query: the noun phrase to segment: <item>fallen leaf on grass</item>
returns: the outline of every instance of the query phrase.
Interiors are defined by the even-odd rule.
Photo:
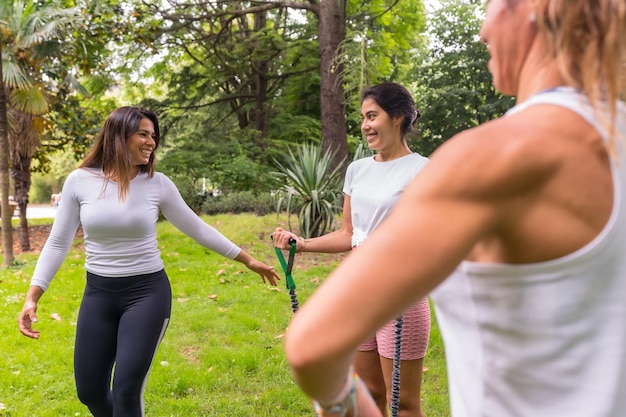
[[[209,297],[207,298],[214,300],[216,300],[218,298],[217,294],[211,294],[207,296]]]
[[[223,269],[221,269],[217,271],[216,276],[219,276],[224,274],[227,272]]]
[[[61,321],[61,316],[57,313],[53,313],[49,316],[53,319],[57,321]]]
[[[188,301],[190,299],[186,298],[177,298],[177,301],[181,303],[184,302]]]

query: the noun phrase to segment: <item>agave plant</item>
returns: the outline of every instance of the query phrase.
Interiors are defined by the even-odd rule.
[[[356,149],[353,157],[353,161],[367,157],[370,157],[374,155],[374,153],[367,145],[364,141],[359,141],[359,143]]]
[[[280,213],[285,203],[289,220],[294,210],[298,210],[299,232],[303,237],[308,238],[320,236],[331,230],[336,220],[336,215],[341,212],[343,173],[341,169],[341,164],[331,170],[334,153],[323,153],[320,146],[304,144],[298,145],[295,155],[291,148],[284,164],[274,160],[280,170],[274,173],[284,185],[278,192],[277,213]],[[287,226],[292,230],[290,219]]]

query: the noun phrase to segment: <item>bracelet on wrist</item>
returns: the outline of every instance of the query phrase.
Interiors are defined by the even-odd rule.
[[[353,410],[353,416],[357,417],[357,407],[356,388],[358,376],[352,367],[349,370],[346,382],[340,391],[338,395],[327,403],[320,403],[319,401],[313,400],[316,415],[321,415],[321,412],[328,413],[335,413],[339,415],[339,417],[345,417],[349,410]]]

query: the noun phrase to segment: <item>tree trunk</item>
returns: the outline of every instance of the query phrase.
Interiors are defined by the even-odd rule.
[[[30,169],[32,158],[35,154],[40,142],[39,132],[35,120],[35,116],[25,113],[14,108],[9,108],[8,112],[12,122],[12,130],[9,136],[11,171],[11,177],[13,181],[15,202],[17,203],[20,213],[20,226],[19,231],[21,251],[30,251],[28,223],[26,216],[31,182],[31,173]]]
[[[255,63],[256,71],[256,89],[255,112],[255,129],[261,132],[261,137],[264,138],[266,134],[267,115],[265,110],[267,98],[268,78],[267,80],[268,63],[265,59],[260,59]],[[254,14],[254,31],[255,35],[264,30],[267,23],[267,11],[262,11]],[[265,151],[264,140],[259,144],[261,147],[261,152]]]
[[[11,177],[14,183],[15,200],[18,205],[19,209],[20,222],[19,235],[21,250],[24,252],[30,251],[29,233],[28,229],[27,210],[29,199],[29,193],[31,182],[31,174],[30,167],[32,158],[21,156],[18,164],[14,163],[11,169]]]
[[[347,165],[348,150],[347,145],[347,130],[345,112],[345,97],[343,85],[343,67],[341,59],[341,45],[345,38],[346,0],[322,0],[318,23],[320,58],[320,96],[322,131],[322,149],[324,153],[335,152],[332,168],[339,166],[343,160],[344,170]]]
[[[9,151],[6,94],[3,81],[2,65],[0,61],[0,176],[1,210],[0,214],[2,223],[2,239],[4,260],[3,261],[4,266],[8,266],[12,264],[14,260],[13,248],[12,225],[12,217],[7,214],[11,212],[9,205],[9,193],[10,189],[9,178]],[[0,39],[0,57],[2,54],[2,39]],[[6,215],[1,214],[6,213]]]

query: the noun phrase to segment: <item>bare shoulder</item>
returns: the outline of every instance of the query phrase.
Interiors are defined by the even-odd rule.
[[[597,136],[582,118],[568,110],[552,106],[537,105],[517,114],[500,118],[456,135],[439,148],[431,157],[431,162],[424,171],[425,176],[422,186],[431,185],[433,191],[471,198],[499,200],[517,196],[534,191],[552,180],[555,175],[559,174],[571,158],[582,156],[599,143],[597,138],[589,142],[581,139]]]

